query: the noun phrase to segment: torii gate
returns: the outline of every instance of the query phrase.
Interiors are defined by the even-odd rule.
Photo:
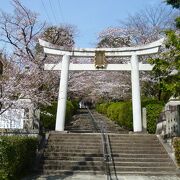
[[[51,44],[43,40],[39,39],[39,44],[44,47],[44,52],[47,54],[63,56],[62,63],[54,64],[45,64],[44,70],[61,70],[61,75],[59,91],[58,100],[57,113],[55,131],[64,131],[65,117],[66,106],[67,94],[68,78],[68,74],[69,70],[72,71],[93,71],[97,70],[104,71],[131,71],[132,95],[133,117],[133,128],[134,132],[142,132],[141,108],[140,91],[139,74],[139,70],[148,71],[152,70],[153,66],[149,64],[143,64],[138,62],[138,56],[158,53],[160,47],[165,39],[161,39],[152,43],[146,45],[135,47],[110,48],[75,48],[71,50],[65,50],[58,48]],[[124,64],[108,64],[104,67],[103,65],[100,69],[95,66],[95,64],[76,64],[70,63],[70,57],[94,57],[97,52],[103,52],[106,57],[131,57],[130,63]]]

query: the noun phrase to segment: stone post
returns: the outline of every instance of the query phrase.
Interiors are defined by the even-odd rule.
[[[142,116],[143,124],[142,122],[143,126],[143,132],[145,132],[146,134],[147,130],[147,115],[146,117],[147,113],[146,108],[142,108],[142,114],[143,118]]]

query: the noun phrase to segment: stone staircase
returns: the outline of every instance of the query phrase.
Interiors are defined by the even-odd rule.
[[[66,131],[77,132],[86,133],[84,132],[88,133],[91,133],[96,132],[96,128],[95,130],[94,126],[92,122],[92,119],[87,110],[88,109],[79,109],[76,115],[73,116],[73,120],[68,124],[66,124],[65,129]]]
[[[121,174],[158,175],[172,175],[176,174],[176,167],[174,163],[170,158],[166,151],[158,139],[155,135],[133,134],[115,134],[109,133],[110,147],[111,147],[112,157],[115,167],[112,162],[105,163],[103,160],[103,152],[101,138],[101,134],[95,133],[62,133],[52,132],[49,137],[48,143],[45,149],[44,156],[40,166],[40,170],[41,174],[46,175],[72,175],[76,173],[87,174],[106,174],[106,167],[108,166],[110,170],[111,174]]]
[[[103,174],[104,172],[103,157],[101,145],[101,137],[99,134],[85,133],[63,133],[65,134],[55,132],[50,134],[47,146],[44,153],[44,158],[42,162],[41,170],[41,174],[42,173],[46,175],[70,175],[76,173],[84,173]]]
[[[131,174],[152,175],[166,175],[175,174],[176,172],[176,167],[174,163],[160,142],[156,135],[133,134],[123,135],[114,134],[110,134],[109,136],[111,148],[117,174]]]
[[[93,123],[92,118],[89,113],[87,109],[79,109],[77,114],[74,117],[73,115],[73,120],[69,123],[71,124],[66,125],[65,128],[66,131],[74,132],[87,133],[95,133],[100,132],[100,128],[96,129]],[[128,131],[122,128],[113,121],[112,121],[106,117],[101,114],[100,114],[93,110],[91,110],[92,113],[95,117],[98,124],[99,124],[99,122],[103,123],[106,128],[106,132],[111,133],[111,132],[115,133],[126,134],[130,131]]]

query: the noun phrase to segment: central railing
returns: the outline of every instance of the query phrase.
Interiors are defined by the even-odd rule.
[[[101,121],[97,121],[93,114],[92,113],[89,109],[88,107],[87,109],[91,117],[92,121],[93,124],[96,131],[101,133],[101,138],[103,154],[103,160],[105,167],[106,174],[107,176],[107,180],[113,180],[112,175],[112,171],[111,173],[112,169],[111,166],[113,167],[114,175],[115,175],[115,179],[118,180],[116,173],[116,170],[113,157],[112,155],[112,151],[110,143],[109,134],[108,136],[106,125]]]

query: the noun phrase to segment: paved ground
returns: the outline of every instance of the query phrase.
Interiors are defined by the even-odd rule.
[[[129,175],[125,176],[118,176],[116,179],[115,177],[111,179],[110,178],[108,179],[107,176],[103,175],[80,175],[76,174],[76,175],[63,177],[57,176],[50,176],[35,178],[30,178],[33,180],[62,180],[180,180],[180,177],[174,176],[175,175],[171,176],[133,176]],[[26,179],[29,180],[31,179]]]

